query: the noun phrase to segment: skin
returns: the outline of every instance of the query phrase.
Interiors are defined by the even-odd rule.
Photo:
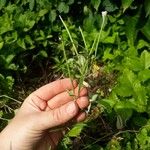
[[[73,122],[77,122],[82,121],[86,118],[86,114],[82,110],[89,106],[89,102],[87,96],[88,92],[86,88],[81,89],[78,96],[78,86],[76,82],[77,81],[73,81],[73,87],[70,79],[61,79],[63,80],[58,80],[48,84],[44,86],[32,93],[26,98],[21,107],[16,115],[12,120],[0,134],[0,149],[7,150],[47,150],[51,148],[52,150],[56,149],[58,144],[61,139],[66,128],[68,123]],[[68,94],[68,90],[73,90],[74,87],[75,94],[77,98],[76,100]],[[60,126],[64,128],[60,130]]]

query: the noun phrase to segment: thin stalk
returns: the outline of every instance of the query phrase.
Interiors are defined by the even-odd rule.
[[[84,79],[85,79],[85,77],[87,74],[88,60],[86,64],[85,62],[85,66],[84,64],[83,69],[80,80],[79,79],[79,83],[78,96],[79,96],[80,91],[82,87]]]
[[[0,98],[3,98],[4,97],[12,100],[20,104],[23,103],[13,98],[6,95],[0,95]]]
[[[79,55],[76,47],[73,41],[72,37],[68,28],[63,20],[61,16],[59,16],[59,17],[63,24],[68,34],[70,39],[73,46],[73,48],[78,58],[78,54]]]
[[[91,50],[90,51],[89,55],[91,55],[95,46],[97,39],[97,35],[96,38],[95,38],[93,43],[92,46]]]
[[[86,50],[88,50],[88,49],[84,35],[82,30],[80,26],[79,29],[79,30],[81,34],[85,47]]]
[[[67,70],[69,78],[70,78],[73,90],[73,93],[75,97],[75,90],[73,84],[73,80],[72,80],[70,68],[67,62],[68,59],[67,58],[66,52],[64,46],[64,42],[62,40],[62,48],[64,56],[64,58],[66,62]]]
[[[97,44],[96,42],[95,54],[95,58],[97,56],[97,52],[99,43],[101,36],[104,25],[105,21],[105,17],[104,18],[103,16],[102,23],[98,37]]]

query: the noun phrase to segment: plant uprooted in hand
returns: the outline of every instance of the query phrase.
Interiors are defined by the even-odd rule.
[[[84,44],[85,45],[80,47],[82,48],[84,53],[79,53],[77,48],[73,40],[73,38],[66,24],[62,18],[63,17],[59,16],[66,30],[72,45],[73,49],[72,59],[68,58],[66,53],[64,41],[62,39],[62,48],[64,56],[64,58],[66,62],[65,64],[67,69],[67,74],[71,80],[72,84],[75,77],[77,79],[79,83],[79,86],[78,95],[80,90],[83,86],[88,87],[89,87],[89,85],[86,81],[85,83],[86,77],[87,77],[91,74],[94,64],[96,60],[98,48],[102,32],[103,29],[105,24],[105,21],[107,13],[105,10],[103,13],[102,11],[102,22],[100,30],[94,40],[91,47],[88,47],[87,44],[83,31],[80,26],[79,29],[81,35]],[[73,93],[69,92],[69,95],[74,97],[75,100],[76,98],[73,90]],[[70,65],[71,61],[73,61],[73,65]],[[73,74],[72,71],[72,70],[74,70]]]

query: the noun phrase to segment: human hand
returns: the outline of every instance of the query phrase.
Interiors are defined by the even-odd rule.
[[[54,131],[52,129],[61,126],[65,126],[66,123],[72,120],[78,122],[84,120],[86,116],[85,112],[81,112],[80,110],[86,108],[89,104],[87,93],[87,88],[82,88],[76,101],[73,100],[73,97],[69,96],[67,90],[71,90],[75,89],[75,95],[78,96],[78,87],[77,83],[73,80],[73,87],[70,79],[61,79],[63,80],[58,80],[44,86],[29,95],[24,102],[16,115],[4,130],[0,133],[0,149],[7,150],[11,150],[9,149],[16,150],[41,150],[56,149],[56,147],[63,135],[62,130]]]

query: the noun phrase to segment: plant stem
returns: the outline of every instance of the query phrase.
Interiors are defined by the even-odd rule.
[[[23,103],[13,98],[6,95],[0,95],[0,98],[3,98],[4,97],[12,100],[20,104]]]
[[[70,39],[73,46],[73,48],[78,58],[78,52],[76,47],[73,41],[72,37],[68,28],[63,20],[61,16],[59,16],[59,17],[63,24],[68,34]]]
[[[80,26],[79,29],[79,30],[82,36],[83,41],[85,46],[85,49],[88,50],[88,49],[84,35],[82,30]]]
[[[74,97],[75,95],[75,90],[73,84],[73,80],[71,76],[71,73],[70,68],[67,62],[67,57],[66,52],[64,46],[64,42],[62,40],[62,48],[64,56],[66,63],[68,75],[71,81],[72,86],[73,90]]]
[[[101,36],[102,32],[105,22],[105,17],[103,17],[102,22],[102,23],[98,37],[97,44],[96,42],[95,54],[95,58],[97,56],[97,52],[99,43]]]

